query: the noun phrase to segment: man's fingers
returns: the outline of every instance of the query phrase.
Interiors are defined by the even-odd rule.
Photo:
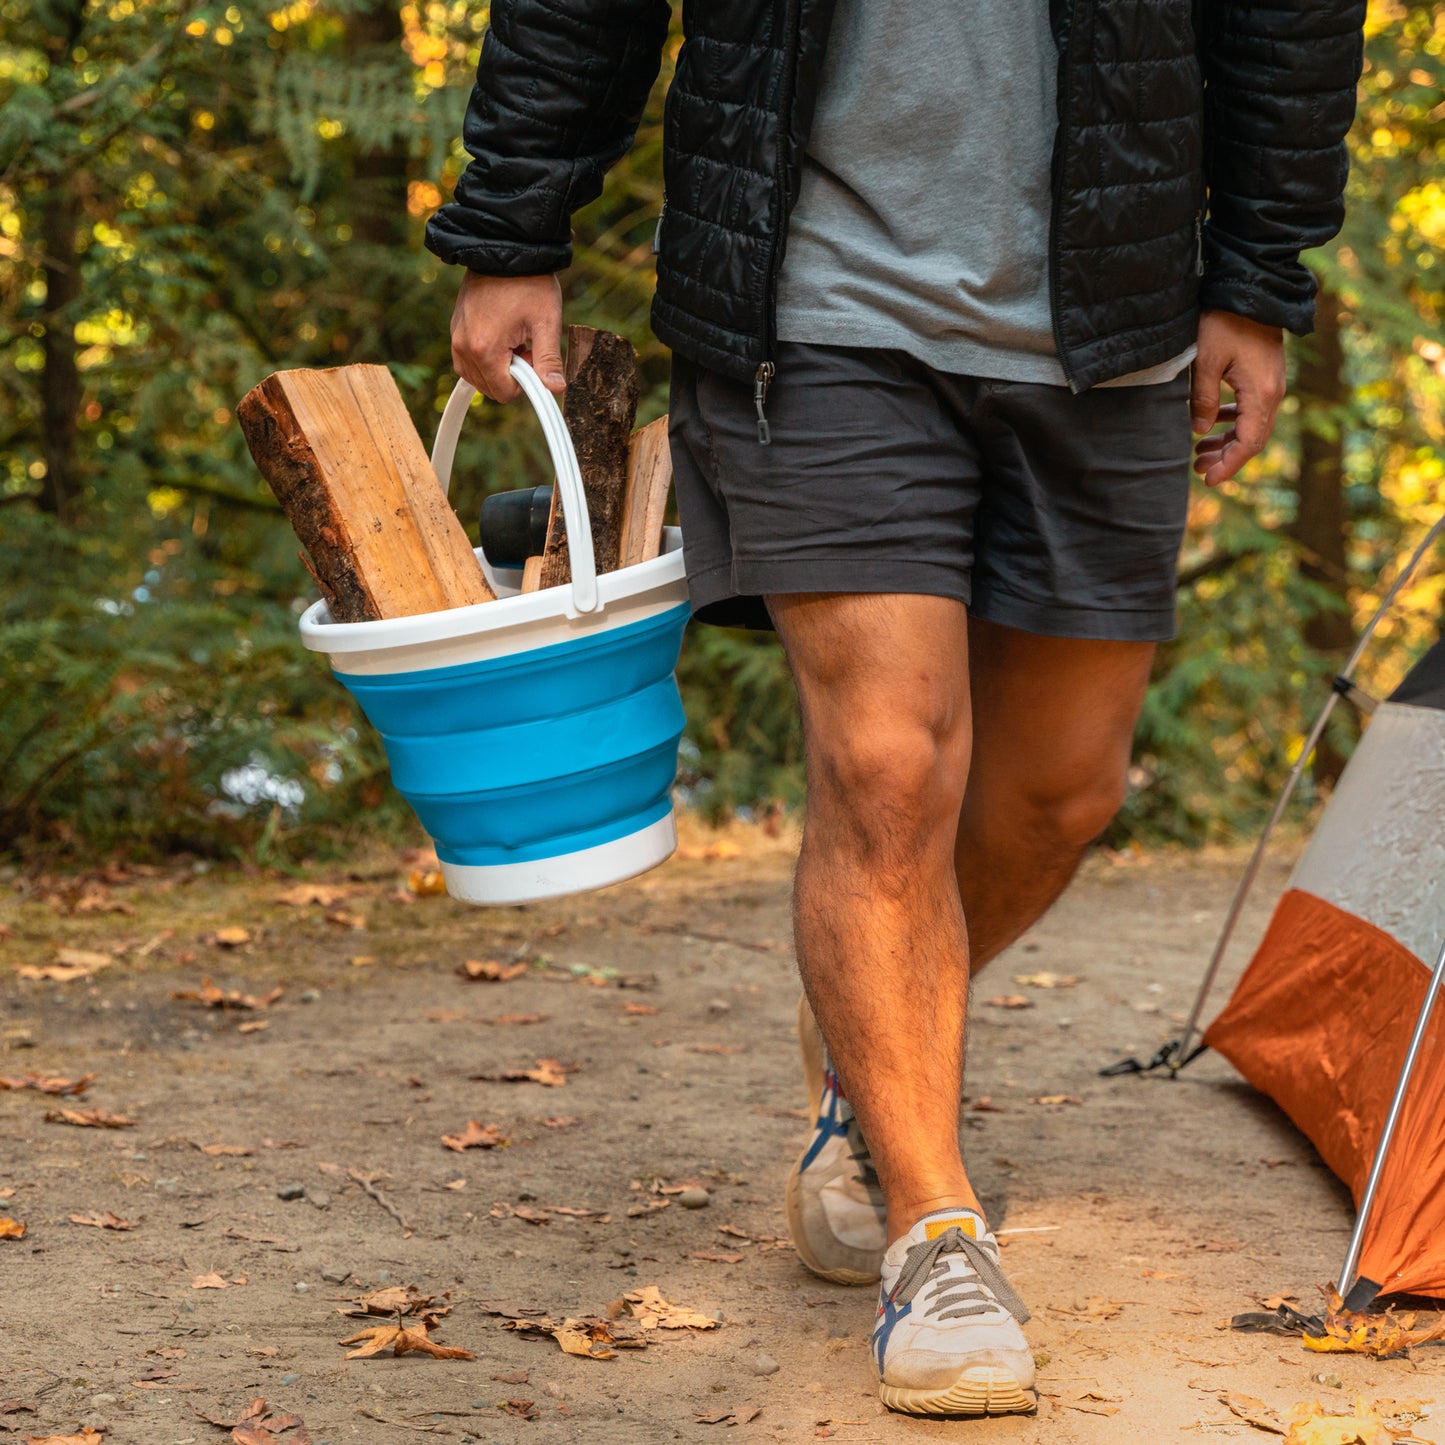
[[[531,364],[549,390],[559,394],[566,388],[561,351],[560,320],[559,316],[541,319],[532,326]]]
[[[1194,363],[1191,380],[1190,408],[1192,428],[1195,433],[1201,435],[1211,430],[1218,420],[1220,408],[1220,389],[1222,381],[1222,363],[1201,353]]]

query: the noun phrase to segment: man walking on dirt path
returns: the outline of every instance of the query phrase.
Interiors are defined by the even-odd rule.
[[[959,1111],[968,979],[1047,910],[1121,802],[1131,741],[1157,643],[1173,635],[1175,568],[1187,506],[1192,413],[1196,471],[1211,485],[1231,477],[1266,444],[1286,383],[1281,330],[1310,331],[1315,285],[1298,256],[1339,229],[1364,0],[1038,0],[958,6],[942,0],[684,0],[684,39],[668,98],[654,330],[674,351],[670,428],[692,601],[701,621],[777,628],[797,680],[806,735],[808,807],[795,891],[797,952],[806,994],[801,1033],[817,1124],[787,1189],[790,1230],[804,1264],[834,1281],[882,1284],[872,1348],[886,1405],[912,1413],[983,1414],[1035,1408],[1025,1307],[1010,1287],[959,1151]],[[452,327],[456,370],[499,402],[517,395],[506,368],[517,350],[562,391],[560,271],[570,263],[569,222],[631,142],[668,36],[667,0],[495,0],[464,137],[473,161],[427,231],[434,252],[467,268]]]

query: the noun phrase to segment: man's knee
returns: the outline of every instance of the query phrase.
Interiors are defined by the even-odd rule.
[[[1096,772],[1049,787],[1035,787],[1028,798],[1029,824],[1039,839],[1053,851],[1079,854],[1103,834],[1120,810],[1126,794],[1126,776],[1122,769],[1102,769]]]
[[[874,857],[896,853],[905,862],[936,842],[945,845],[957,823],[967,777],[967,735],[962,724],[934,725],[918,721],[900,721],[882,728],[860,721],[851,726],[832,729],[809,739],[809,805],[815,821],[825,822],[837,841],[849,840]]]

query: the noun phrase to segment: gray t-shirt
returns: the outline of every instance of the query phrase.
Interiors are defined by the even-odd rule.
[[[1047,0],[1008,5],[998,0],[837,0],[818,104],[779,282],[777,333],[782,341],[901,349],[941,371],[1008,380],[1066,385],[1052,331],[1047,258],[1051,202],[1050,157],[1056,125],[1056,48],[1049,26]],[[1194,355],[1192,348],[1179,358],[1104,384],[1159,382],[1177,375]]]

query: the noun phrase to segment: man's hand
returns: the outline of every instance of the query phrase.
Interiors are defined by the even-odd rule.
[[[1221,310],[1205,310],[1200,321],[1190,403],[1194,433],[1204,438],[1197,444],[1194,470],[1212,487],[1236,475],[1246,462],[1259,453],[1268,441],[1285,389],[1285,361],[1282,331]],[[1221,383],[1228,383],[1235,396],[1234,404],[1220,405]],[[1231,423],[1223,434],[1204,436],[1219,422]]]
[[[533,366],[549,390],[557,394],[565,390],[561,350],[562,294],[556,276],[495,277],[466,272],[454,309],[451,330],[453,363],[456,373],[494,401],[507,403],[519,394],[519,387],[507,372],[514,354],[519,353]]]

